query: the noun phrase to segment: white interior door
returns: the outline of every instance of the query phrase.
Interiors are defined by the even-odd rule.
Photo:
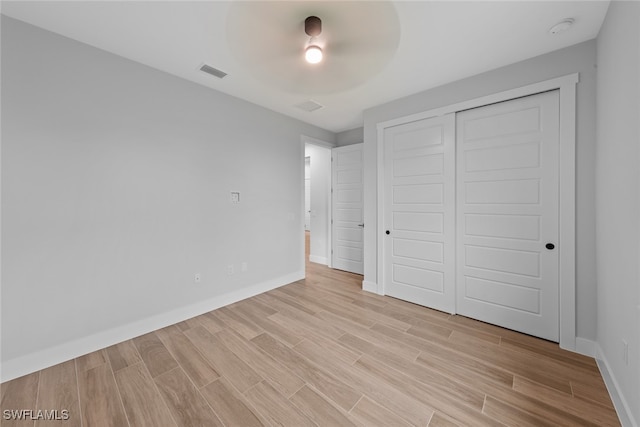
[[[558,90],[461,112],[457,116],[457,289],[457,312],[463,315],[558,342],[559,334],[558,250],[551,247],[558,244],[558,191],[559,109]]]
[[[363,274],[363,143],[332,149],[332,268],[343,270],[359,274]]]
[[[448,312],[455,312],[455,143],[454,137],[455,123],[454,113],[445,116],[426,119],[386,128],[384,132],[385,167],[384,198],[384,289],[386,294],[425,306]]]

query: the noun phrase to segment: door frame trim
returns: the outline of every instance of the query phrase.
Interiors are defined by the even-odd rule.
[[[374,292],[385,296],[384,281],[384,246],[382,240],[384,229],[384,199],[382,195],[384,188],[384,129],[410,122],[462,111],[552,90],[559,90],[559,109],[560,113],[559,134],[560,141],[559,156],[559,327],[559,343],[561,348],[576,352],[576,258],[575,237],[576,210],[575,206],[576,196],[576,85],[579,81],[579,72],[473,99],[394,119],[377,123],[377,229],[376,243],[377,281]],[[372,285],[365,290],[374,290]]]

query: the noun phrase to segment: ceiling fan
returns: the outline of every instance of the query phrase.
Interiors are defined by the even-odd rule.
[[[255,78],[288,92],[307,95],[329,94],[350,89],[363,83],[381,71],[394,55],[400,39],[400,26],[395,8],[391,1],[362,2],[354,1],[238,1],[231,4],[227,18],[227,37],[230,50],[237,61],[252,73]]]
[[[321,19],[316,16],[310,16],[305,19],[304,24],[305,33],[310,37],[309,43],[305,51],[305,60],[311,64],[316,64],[322,61],[323,57],[323,52],[321,47],[314,43],[314,37],[318,37],[321,33],[322,29],[322,24]]]

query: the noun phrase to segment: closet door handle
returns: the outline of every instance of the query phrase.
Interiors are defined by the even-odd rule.
[[[551,250],[553,250],[555,247],[556,246],[552,243],[548,243],[545,245],[546,249]]]
[[[390,234],[390,231],[388,230],[387,229],[385,233],[388,235]]]

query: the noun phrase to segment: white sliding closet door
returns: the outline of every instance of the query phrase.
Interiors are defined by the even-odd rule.
[[[384,282],[386,294],[421,305],[453,313],[455,302],[455,181],[455,142],[454,138],[455,122],[454,113],[445,116],[425,119],[384,129],[385,168],[384,197]]]
[[[558,243],[559,107],[558,90],[478,108],[458,113],[456,118],[457,172],[457,312],[463,315],[554,341],[559,339]]]

